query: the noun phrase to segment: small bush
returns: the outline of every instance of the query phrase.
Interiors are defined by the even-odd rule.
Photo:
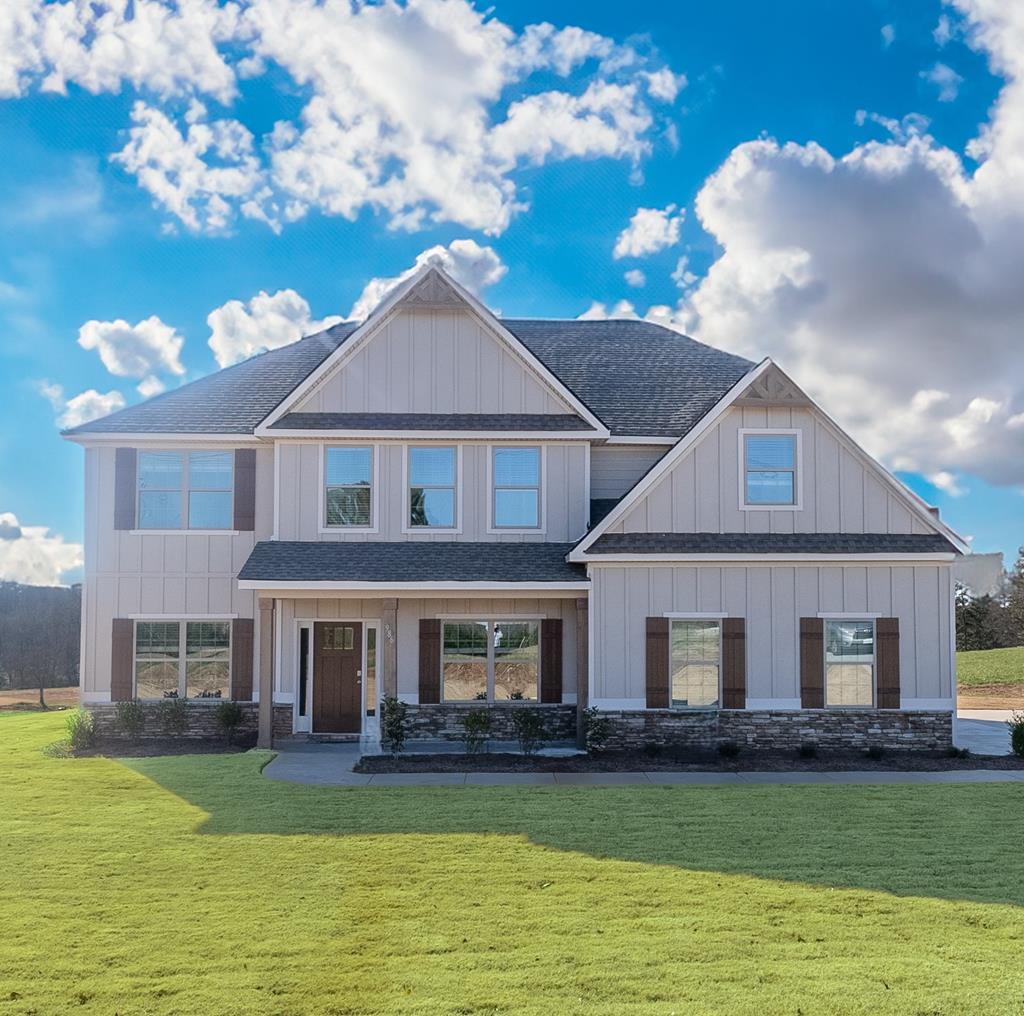
[[[883,759],[886,753],[884,747],[878,744],[872,744],[866,749],[865,754],[869,759],[877,761]]]
[[[612,726],[610,718],[594,707],[590,707],[583,712],[583,724],[586,750],[591,753],[599,753],[605,750],[612,731]]]
[[[800,744],[798,748],[798,756],[805,759],[813,759],[818,757],[818,744],[813,741],[805,741]]]
[[[73,750],[81,750],[91,748],[95,742],[95,723],[92,713],[82,707],[68,713],[64,720],[67,733],[67,742]]]
[[[163,733],[168,736],[181,736],[186,730],[187,706],[185,700],[178,698],[162,700],[158,708],[159,724]]]
[[[718,754],[724,758],[733,758],[738,756],[741,751],[741,747],[736,741],[730,740],[725,740],[718,743],[717,748]]]
[[[224,733],[227,745],[231,746],[236,729],[244,722],[245,712],[239,703],[232,701],[222,701],[216,708],[216,716],[217,724]]]
[[[1013,753],[1020,757],[1024,757],[1024,712],[1015,711],[1007,723],[1010,730],[1011,738],[1011,746]]]
[[[969,749],[958,747],[954,745],[949,745],[945,751],[945,755],[950,758],[965,759],[970,757],[971,753]]]
[[[389,696],[382,699],[381,704],[381,737],[382,745],[390,750],[392,754],[397,754],[403,750],[408,734],[407,705],[395,697]]]
[[[511,720],[513,729],[523,754],[527,756],[531,756],[536,753],[541,742],[548,737],[545,721],[543,715],[539,709],[531,708],[517,708],[512,711]]]
[[[142,705],[135,701],[122,701],[117,703],[115,710],[115,727],[132,741],[137,740],[143,731],[145,723],[145,711]]]
[[[461,720],[464,730],[463,740],[467,754],[476,754],[481,750],[488,738],[491,728],[491,718],[489,710],[485,708],[475,708],[467,711]]]

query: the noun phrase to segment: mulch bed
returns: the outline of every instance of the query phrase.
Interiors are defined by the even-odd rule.
[[[92,748],[67,752],[75,757],[140,758],[144,757],[219,754],[243,752],[255,747],[255,736],[238,736],[229,747],[222,739],[145,738],[133,743],[122,739],[98,739]]]
[[[522,772],[529,773],[704,771],[738,772],[751,771],[816,772],[854,771],[918,771],[929,772],[984,769],[1007,770],[1024,770],[1024,757],[972,755],[963,758],[949,756],[941,752],[917,751],[888,751],[880,758],[872,758],[861,751],[821,751],[817,758],[802,758],[795,752],[782,753],[749,751],[732,758],[724,758],[716,753],[666,750],[656,753],[629,751],[560,757],[526,756],[508,753],[482,754],[424,754],[363,756],[353,771],[360,773]]]

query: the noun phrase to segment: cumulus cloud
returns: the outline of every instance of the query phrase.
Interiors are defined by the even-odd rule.
[[[921,72],[921,77],[937,87],[939,102],[953,102],[959,94],[959,87],[963,81],[963,77],[950,67],[942,62],[936,62],[932,68]]]
[[[627,284],[634,288],[641,288],[646,285],[646,275],[641,269],[632,269],[624,273],[624,279]]]
[[[119,391],[113,390],[106,393],[101,393],[94,389],[88,389],[70,398],[66,398],[62,386],[43,381],[39,386],[40,393],[48,399],[57,415],[56,422],[61,429],[72,428],[110,414],[125,407],[125,398]]]
[[[154,315],[133,325],[122,319],[111,321],[89,320],[79,330],[78,345],[87,350],[96,350],[107,370],[115,376],[145,379],[145,388],[152,389],[160,382],[151,375],[165,373],[181,376],[186,372],[179,357],[185,340],[173,328]]]
[[[628,226],[618,235],[613,251],[614,258],[619,259],[626,257],[641,257],[655,253],[678,243],[683,217],[683,211],[676,214],[676,205],[670,204],[663,209],[647,208],[638,208],[630,220]]]
[[[884,47],[889,48],[893,43],[895,39],[895,28],[893,24],[884,24],[880,31]]]
[[[224,367],[261,352],[291,343],[305,335],[317,332],[341,321],[340,317],[332,316],[319,320],[313,318],[308,302],[293,289],[285,289],[272,294],[261,291],[247,302],[231,300],[212,311],[206,319],[212,333],[208,341],[219,366]]]
[[[639,317],[634,304],[627,300],[623,299],[612,305],[597,301],[593,301],[587,310],[577,316],[579,320],[623,319],[621,318],[635,319]]]
[[[47,527],[21,525],[13,513],[0,511],[0,580],[45,586],[60,585],[64,574],[83,565],[83,545],[65,542],[62,536],[51,533]]]
[[[464,287],[475,295],[479,295],[484,289],[500,280],[507,273],[507,267],[492,247],[480,245],[472,239],[454,240],[449,246],[435,245],[418,255],[413,266],[398,276],[373,278],[365,287],[349,313],[349,319],[365,319],[368,315],[394,287],[410,277],[426,264],[431,263],[441,267]]]

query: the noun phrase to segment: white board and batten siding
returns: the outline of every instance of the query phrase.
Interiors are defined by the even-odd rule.
[[[669,445],[623,445],[595,445],[591,451],[591,486],[590,497],[594,499],[604,499],[621,498],[658,461],[668,452]]]

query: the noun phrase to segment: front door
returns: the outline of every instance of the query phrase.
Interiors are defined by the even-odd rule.
[[[314,733],[357,733],[361,732],[362,625],[358,623],[340,622],[315,622],[314,627],[314,657],[312,729]]]

